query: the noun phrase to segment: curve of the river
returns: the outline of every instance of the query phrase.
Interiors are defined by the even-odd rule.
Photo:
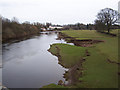
[[[3,66],[2,70],[3,80],[3,85],[9,88],[39,88],[45,85],[47,85],[53,83],[57,84],[59,80],[63,80],[64,81],[63,75],[66,69],[60,65],[58,63],[58,59],[57,57],[52,55],[51,53],[47,51],[50,47],[51,44],[56,43],[67,43],[63,40],[56,40],[57,36],[57,33],[53,32],[49,32],[47,33],[43,33],[38,36],[33,37],[29,39],[15,43],[9,44],[4,44],[3,47]]]

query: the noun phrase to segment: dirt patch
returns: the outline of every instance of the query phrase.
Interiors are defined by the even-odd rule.
[[[108,62],[114,64],[120,65],[120,63],[113,61],[109,59],[107,59]],[[120,75],[120,72],[118,72],[118,75]]]
[[[100,33],[102,33],[108,35],[115,37],[118,35],[116,34],[105,32],[97,31]]]
[[[110,63],[111,63],[120,65],[120,63],[113,61],[109,59],[106,60]]]
[[[105,42],[101,40],[94,40],[88,39],[86,40],[71,40],[72,43],[74,43],[74,45],[84,47],[89,47],[93,45],[94,44],[100,43],[101,42]]]
[[[120,72],[118,72],[118,75],[120,75]]]
[[[70,68],[69,69],[69,70],[63,75],[67,77],[64,78],[66,78],[68,82],[67,86],[72,85],[74,85],[79,82],[84,82],[78,79],[83,76],[83,72],[84,68],[83,70],[83,65],[82,65],[84,61],[85,63],[86,59],[85,57],[90,56],[90,52],[89,54],[88,50],[85,51],[85,56],[81,58],[80,58],[79,62],[78,62]]]
[[[92,44],[98,44],[96,43],[105,42],[102,40],[95,40],[89,39],[79,40],[75,39],[78,37],[70,37],[60,32],[58,35],[58,38],[56,39],[60,39],[58,40],[63,39],[68,42],[73,43],[75,44],[73,45],[84,47],[89,47],[94,45]]]
[[[76,37],[72,38],[74,37],[69,37],[69,36],[64,34],[60,32],[59,31],[57,38],[58,36],[57,40],[59,40],[63,39],[67,42],[71,42],[71,40],[76,40],[74,39],[78,37]]]
[[[70,68],[69,67],[68,74],[68,78],[67,76],[68,80],[68,84],[66,85],[75,85],[78,81],[79,83],[79,78],[83,75],[82,70],[83,70],[82,63],[86,60],[81,58],[79,62]]]

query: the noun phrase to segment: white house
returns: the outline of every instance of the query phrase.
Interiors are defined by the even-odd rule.
[[[64,27],[58,26],[49,26],[48,30],[53,30],[58,29],[62,29]]]
[[[41,28],[41,30],[46,31],[46,29],[45,28]]]

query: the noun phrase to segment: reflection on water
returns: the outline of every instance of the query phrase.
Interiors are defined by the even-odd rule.
[[[58,64],[58,59],[57,57],[52,55],[51,53],[47,51],[50,47],[51,44],[56,43],[67,43],[63,40],[56,40],[57,36],[57,33],[52,32],[50,33],[44,34],[44,33],[39,36],[37,36],[33,38],[16,43],[10,44],[4,44],[3,51],[3,85],[7,86],[9,88],[39,88],[43,86],[43,85],[47,85],[51,83],[55,83],[57,84],[59,80],[63,80],[64,81],[63,75],[66,69],[62,67],[62,66]]]

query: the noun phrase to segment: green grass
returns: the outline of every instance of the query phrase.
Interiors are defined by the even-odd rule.
[[[104,43],[100,43],[96,45],[96,47],[99,51],[100,52],[103,54],[105,54],[109,60],[110,59],[112,61],[119,62],[118,57],[118,37],[105,37],[107,38],[102,38],[100,39],[106,41]]]
[[[89,48],[89,50],[91,57],[90,55],[87,59],[83,64],[84,69],[83,72],[84,72],[82,77],[78,78],[81,79],[82,79],[83,82],[82,83],[78,83],[77,86],[78,87],[87,88],[85,87],[90,88],[117,88],[118,86],[118,66],[115,64],[110,63],[107,61],[107,57],[103,54],[101,54],[98,50],[91,48]]]
[[[119,33],[120,35],[120,29],[112,29],[110,32],[110,33],[118,35]]]
[[[80,79],[78,80],[82,80],[82,83],[76,83],[78,84],[73,87],[86,88],[117,88],[118,84],[118,68],[117,64],[110,63],[107,61],[107,57],[106,55],[101,53],[100,51],[93,47],[80,47],[64,44],[53,44],[51,47],[50,51],[55,54],[58,52],[55,49],[56,45],[59,49],[60,47],[60,54],[62,57],[62,62],[63,66],[68,67],[69,67],[80,61],[80,58],[83,57],[84,57],[85,50],[88,49],[89,53],[90,51],[90,56],[88,57],[86,57],[86,61],[83,64],[83,68],[84,68],[83,72],[83,76],[78,78]]]
[[[50,50],[52,53],[52,54],[56,55],[57,51],[55,47],[57,46],[60,50],[59,55],[60,53],[62,65],[66,67],[70,67],[74,65],[81,60],[80,59],[80,58],[85,57],[85,51],[87,48],[91,56],[86,57],[86,61],[83,64],[83,73],[82,77],[80,77],[77,79],[82,81],[80,84],[79,82],[75,85],[71,86],[73,87],[86,88],[118,88],[118,65],[113,63],[108,62],[107,59],[109,59],[113,61],[118,62],[118,37],[112,37],[112,36],[99,33],[93,30],[92,31],[88,30],[72,30],[68,31],[63,31],[61,32],[71,37],[75,37],[75,38],[80,40],[83,39],[94,39],[103,40],[104,42],[96,44],[95,44],[91,47],[80,47],[64,44],[53,44],[50,49]],[[112,31],[112,33],[116,33],[118,31]]]
[[[99,33],[94,30],[71,30],[67,31],[63,31],[61,32],[71,37],[74,37],[78,39],[98,39],[102,37],[109,36],[104,34]]]
[[[79,62],[82,57],[84,57],[86,48],[79,47],[65,44],[53,44],[50,49],[50,52],[55,55],[56,55],[57,51],[55,47],[58,47],[60,50],[60,52],[59,52],[62,59],[61,61],[60,61],[63,66],[68,68],[74,65],[78,62]]]
[[[118,37],[113,37],[109,35],[104,34],[96,32],[95,30],[71,30],[67,31],[63,31],[61,32],[69,36],[74,37],[77,39],[81,40],[86,39],[102,40],[104,41],[104,43],[100,43],[96,45],[95,45],[98,50],[99,48],[99,51],[107,56],[108,56],[108,58],[114,61],[118,62]],[[117,35],[118,30],[119,29],[115,30],[112,30],[111,33],[116,33]]]
[[[87,30],[83,31],[84,30],[80,31],[81,30],[77,31],[72,30],[70,31],[63,31],[63,33],[69,35],[67,36],[76,37],[78,38],[75,38],[80,40],[85,38],[90,39],[97,39],[106,41],[103,43],[101,43],[94,45],[95,47],[90,49],[89,51],[90,51],[92,56],[90,56],[84,64],[84,68],[85,68],[84,72],[85,76],[82,76],[84,77],[79,79],[82,79],[84,82],[83,83],[79,85],[78,83],[79,88],[80,87],[89,87],[87,88],[93,87],[93,88],[97,87],[101,88],[99,87],[105,87],[103,88],[108,87],[117,87],[118,83],[118,78],[117,74],[118,72],[118,68],[116,64],[111,64],[107,62],[107,60],[108,58],[113,61],[118,62],[118,37],[111,37],[111,36],[99,33],[93,30],[94,31],[88,31],[90,30],[86,31]],[[112,30],[111,33],[116,34],[118,34],[118,30]],[[94,83],[91,83],[92,82]]]
[[[66,87],[59,85],[54,84],[50,84],[42,87],[43,88],[66,88]]]

